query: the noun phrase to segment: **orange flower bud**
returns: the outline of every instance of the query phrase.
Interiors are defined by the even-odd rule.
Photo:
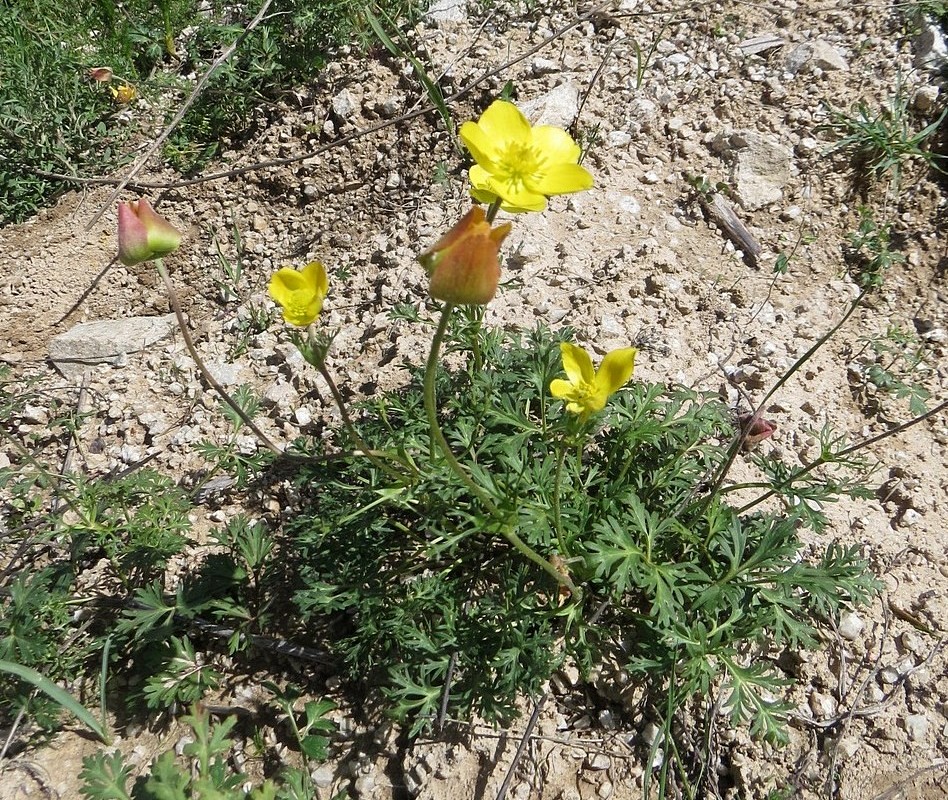
[[[163,218],[157,214],[145,198],[137,201],[123,202],[118,204],[118,216],[119,260],[127,267],[150,260],[160,258],[177,250],[180,244],[181,234]]]
[[[431,248],[419,256],[419,261],[430,274],[430,293],[433,298],[454,304],[486,304],[495,296],[500,274],[498,255],[500,245],[510,232],[511,224],[506,223],[493,228],[486,220],[485,212],[479,207],[474,207],[443,237]]]

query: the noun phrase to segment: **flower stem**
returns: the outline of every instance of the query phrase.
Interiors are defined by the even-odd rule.
[[[568,546],[563,534],[560,499],[563,466],[565,461],[566,443],[562,441],[558,448],[557,461],[555,471],[552,498],[552,503],[554,518],[554,523],[559,549],[564,558],[569,558],[570,554]]]
[[[506,517],[485,489],[477,484],[466,469],[458,462],[442,432],[437,416],[435,384],[440,351],[454,308],[453,304],[447,303],[443,308],[440,321],[433,337],[424,375],[424,403],[429,423],[431,443],[430,450],[433,457],[437,445],[451,470],[485,507],[491,516],[502,523],[498,531],[519,553],[545,571],[559,584],[569,590],[570,594],[578,600],[583,595],[569,577],[560,573],[557,569],[522,540],[505,520]]]
[[[496,198],[489,206],[485,218],[487,223],[493,223],[500,208],[502,202],[500,198]]]
[[[378,457],[377,452],[371,449],[358,433],[347,411],[344,400],[338,388],[325,365],[324,361],[317,361],[315,365],[320,374],[327,383],[335,403],[340,412],[343,423],[349,435],[358,447],[363,455],[375,466],[399,482],[404,482],[406,476],[386,463]]]
[[[218,394],[231,409],[239,416],[242,421],[269,450],[278,456],[285,456],[284,451],[272,441],[214,377],[209,371],[198,353],[190,334],[175,290],[161,259],[154,259],[156,268],[164,283],[172,309],[174,313],[186,347],[190,355],[204,379]]]
[[[861,305],[869,290],[863,290],[853,302],[839,321],[816,341],[780,378],[768,392],[753,411],[753,416],[760,415],[771,397],[799,370],[803,367],[824,344],[831,339]],[[718,470],[703,498],[696,505],[696,516],[703,514],[719,491],[747,436],[746,431],[739,431],[732,442],[724,462]],[[686,498],[676,510],[673,516],[677,518],[680,511],[688,506],[691,498]]]

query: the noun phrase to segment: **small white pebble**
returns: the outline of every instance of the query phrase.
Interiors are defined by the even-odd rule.
[[[865,624],[861,618],[853,612],[845,612],[840,619],[838,630],[841,637],[849,641],[853,641],[857,639],[864,629]]]

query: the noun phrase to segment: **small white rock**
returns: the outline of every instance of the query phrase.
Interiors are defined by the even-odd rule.
[[[840,619],[838,630],[841,637],[849,641],[853,641],[857,639],[864,629],[865,624],[859,615],[853,612],[845,612]]]
[[[922,714],[913,714],[907,715],[904,721],[904,726],[910,740],[915,741],[923,741],[927,736],[929,728],[929,720],[923,712]]]
[[[921,518],[921,514],[916,510],[908,507],[902,515],[899,523],[901,527],[913,527]]]
[[[597,753],[588,756],[585,763],[587,768],[594,770],[607,770],[611,765],[611,761],[609,757],[603,753]]]

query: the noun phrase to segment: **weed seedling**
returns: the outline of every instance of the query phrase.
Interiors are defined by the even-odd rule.
[[[898,196],[903,169],[910,161],[920,161],[929,167],[941,171],[943,157],[930,149],[929,145],[948,113],[947,108],[933,121],[918,129],[907,98],[899,86],[886,107],[875,113],[863,102],[856,104],[850,112],[830,109],[831,121],[827,128],[837,135],[837,141],[826,150],[827,154],[840,153],[848,159],[859,178],[875,180],[885,178],[889,179],[891,196]]]

